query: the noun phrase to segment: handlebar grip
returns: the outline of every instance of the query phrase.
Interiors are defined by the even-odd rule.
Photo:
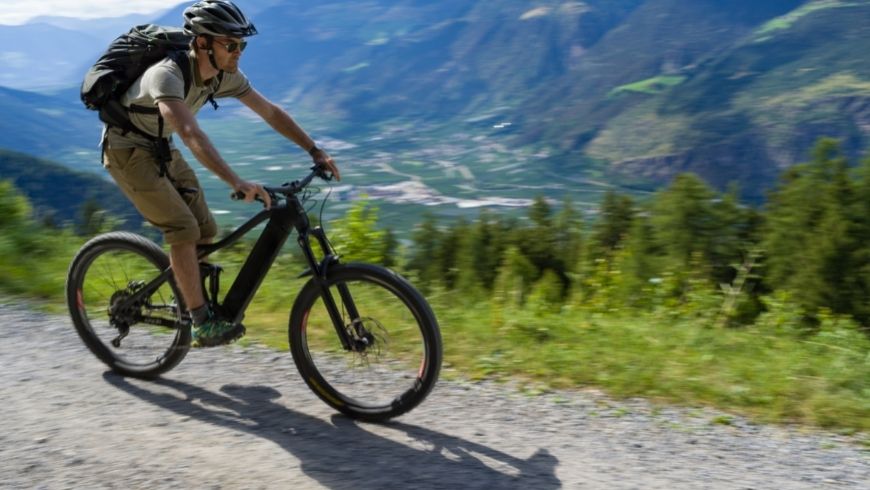
[[[334,177],[333,173],[324,166],[317,165],[311,169],[315,171],[315,175],[325,181],[331,181]]]
[[[237,201],[241,201],[245,199],[245,195],[242,191],[237,191],[233,193],[230,195],[231,200]],[[259,202],[264,203],[263,199],[258,195],[256,196],[255,196],[254,200]]]

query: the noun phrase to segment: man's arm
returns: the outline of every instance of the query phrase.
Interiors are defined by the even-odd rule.
[[[287,112],[267,99],[257,91],[252,88],[248,93],[238,99],[252,110],[278,132],[295,143],[308,153],[315,147],[315,142],[295,121]],[[340,181],[340,174],[334,161],[325,151],[319,149],[311,155],[315,163],[324,166]]]
[[[184,143],[201,163],[225,182],[235,191],[243,192],[246,202],[250,202],[259,195],[268,208],[271,204],[271,199],[262,186],[241,179],[222,158],[198,124],[190,109],[180,100],[159,101],[157,105],[163,118],[173,127]]]

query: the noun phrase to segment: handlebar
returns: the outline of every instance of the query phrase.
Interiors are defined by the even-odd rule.
[[[300,180],[294,181],[290,183],[286,183],[279,187],[263,186],[265,191],[269,194],[273,201],[276,201],[279,195],[286,197],[297,194],[305,189],[310,184],[314,177],[318,177],[326,181],[332,181],[333,174],[319,166],[315,165],[311,169],[310,173]],[[232,200],[243,200],[245,196],[242,192],[238,191],[230,195]],[[255,200],[263,202],[258,195]]]

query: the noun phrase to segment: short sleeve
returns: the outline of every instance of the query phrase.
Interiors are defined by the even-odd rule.
[[[220,98],[231,97],[238,98],[242,97],[251,91],[251,85],[249,81],[242,71],[240,70],[235,73],[227,73],[225,72],[215,97]]]
[[[184,100],[184,81],[179,67],[173,63],[162,63],[149,68],[146,73],[144,81],[148,91],[148,95],[154,100],[155,104],[162,100]]]

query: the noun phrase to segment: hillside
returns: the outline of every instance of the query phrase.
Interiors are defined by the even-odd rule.
[[[732,180],[740,180],[756,193],[768,186],[782,169],[807,158],[808,151],[821,135],[841,138],[848,153],[855,155],[867,148],[870,124],[870,69],[859,54],[870,48],[870,41],[865,34],[870,21],[870,4],[866,2],[817,2],[824,5],[802,9],[757,27],[724,52],[704,60],[696,67],[683,73],[684,82],[654,94],[634,93],[640,102],[608,121],[584,149],[587,154],[614,163],[616,172],[661,181],[681,171],[695,171],[720,187]]]
[[[456,0],[433,3],[419,0],[352,5],[336,1],[323,3],[301,15],[295,15],[299,1],[264,11],[258,24],[265,34],[250,49],[251,68],[245,70],[267,91],[303,108],[333,111],[356,122],[400,118],[413,118],[437,122],[477,116],[507,107],[514,110],[523,99],[536,99],[543,87],[570,76],[570,69],[580,56],[625,18],[643,0],[593,1],[582,3],[540,2],[539,8],[513,1],[467,2]],[[256,62],[262,59],[274,60],[269,64]],[[290,70],[292,77],[281,76]]]
[[[129,229],[137,229],[141,220],[136,211],[114,184],[92,174],[73,171],[59,164],[18,153],[0,149],[0,180],[10,181],[26,196],[40,216],[51,216],[55,223],[74,222],[79,220],[82,206],[87,200],[95,201],[99,207],[108,211],[114,216],[126,220],[125,227]]]
[[[86,30],[78,31],[40,22],[31,24],[16,26],[0,25],[0,58],[4,68],[0,72],[0,85],[25,90],[32,90],[37,88],[60,87],[76,83],[78,64],[76,58],[98,50],[105,41]]]
[[[75,152],[86,152],[95,155],[100,136],[100,124],[95,113],[84,109],[80,102],[71,101],[66,98],[44,95],[0,87],[0,134],[0,147],[48,158],[68,164],[75,160]]]
[[[738,180],[747,198],[758,199],[782,168],[805,158],[810,144],[822,135],[852,137],[847,149],[854,154],[864,145],[860,130],[845,120],[832,127],[828,120],[783,119],[774,132],[758,132],[755,121],[763,125],[760,99],[778,88],[742,94],[742,105],[734,108],[720,98],[728,91],[734,55],[757,60],[756,71],[768,82],[787,78],[788,72],[776,71],[782,57],[834,76],[844,64],[859,62],[842,38],[860,34],[863,20],[844,8],[805,8],[799,16],[802,0],[782,0],[760,3],[747,0],[682,2],[674,0],[569,3],[541,1],[536,7],[505,1],[468,3],[444,2],[431,6],[410,2],[355,12],[355,18],[367,19],[341,31],[323,22],[341,23],[343,19],[325,14],[343,3],[328,1],[321,12],[297,19],[302,25],[283,29],[295,34],[266,40],[256,48],[272,57],[280,44],[298,48],[280,58],[277,66],[294,65],[299,76],[275,80],[275,74],[286,71],[271,65],[272,74],[249,70],[253,79],[294,106],[324,112],[358,127],[389,121],[424,121],[442,127],[445,139],[455,141],[476,128],[476,121],[509,122],[510,145],[548,153],[547,170],[579,176],[595,172],[609,182],[655,187],[683,170],[697,172],[720,188]],[[292,6],[267,10],[266,32],[279,31]],[[782,99],[804,84],[800,82],[780,88]],[[705,111],[693,110],[693,99],[704,101]],[[664,107],[668,108],[669,117],[650,118]],[[831,29],[841,30],[841,37],[827,35]],[[851,87],[861,91],[860,78]],[[768,31],[762,41],[756,34]]]
[[[357,160],[379,158],[393,165],[428,162],[443,166],[467,166],[481,173],[534,161],[544,173],[523,176],[521,184],[538,185],[555,174],[576,183],[584,181],[652,190],[683,170],[697,172],[719,188],[738,181],[749,199],[760,199],[782,169],[807,158],[807,150],[819,136],[839,137],[852,157],[868,145],[870,81],[860,53],[869,43],[865,26],[870,24],[870,0],[694,0],[590,0],[582,3],[544,0],[532,4],[510,0],[468,1],[378,0],[367,2],[294,0],[282,2],[259,0],[249,10],[261,34],[252,39],[241,66],[260,91],[283,105],[320,136],[353,143],[341,158]],[[97,118],[76,106],[75,88],[62,91],[60,120],[33,121],[34,107],[45,109],[46,100],[28,101],[22,93],[0,92],[12,100],[0,121],[8,136],[0,144],[83,169],[92,158]],[[232,122],[234,136],[256,131],[231,103],[226,110],[201,114]],[[155,20],[163,24],[179,24],[182,4]],[[439,191],[465,184],[468,179],[445,176],[436,186]]]

